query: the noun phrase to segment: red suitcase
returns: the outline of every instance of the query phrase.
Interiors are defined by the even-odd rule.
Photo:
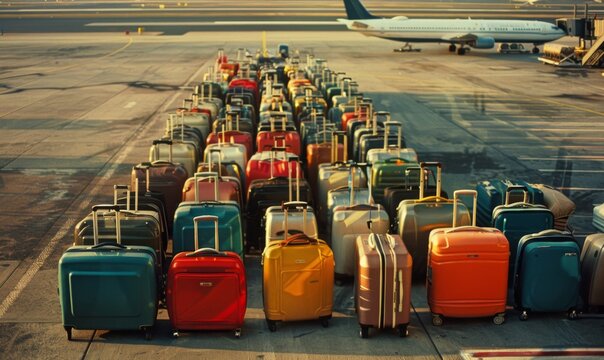
[[[223,143],[230,143],[241,144],[245,146],[248,158],[249,159],[254,152],[253,149],[253,139],[251,134],[247,132],[240,131],[237,124],[234,130],[227,120],[227,131],[223,131],[219,133],[213,132],[209,134],[206,141],[206,145],[222,142]]]
[[[435,326],[442,325],[442,317],[482,317],[493,316],[493,321],[497,326],[505,321],[507,293],[509,250],[509,242],[499,229],[476,227],[477,192],[473,190],[459,190],[454,192],[453,227],[432,230],[429,237],[427,289],[429,306],[432,313],[432,321]],[[457,207],[459,195],[470,195],[474,196],[472,226],[456,227]]]
[[[300,157],[301,151],[301,141],[299,133],[296,131],[287,131],[287,116],[280,116],[278,117],[272,117],[270,120],[271,127],[270,131],[260,131],[256,137],[257,151],[260,152],[269,150],[274,147],[275,141],[277,139],[283,139],[287,151]],[[277,129],[276,123],[281,122],[281,128]]]
[[[218,250],[218,216],[199,216],[194,218],[194,233],[196,250],[192,252],[180,252],[173,258],[168,272],[166,292],[166,301],[174,337],[178,336],[180,330],[234,330],[236,338],[240,336],[247,305],[247,294],[245,269],[242,259],[234,252]],[[197,224],[201,221],[214,221],[215,228],[216,249],[206,248],[198,249],[199,232]]]
[[[372,115],[372,103],[368,102],[367,103],[363,102],[364,103],[359,104],[357,108],[354,112],[347,112],[341,115],[341,129],[346,132],[347,129],[347,125],[349,121],[367,121]]]
[[[246,192],[253,180],[260,179],[270,179],[276,177],[288,177],[289,169],[299,165],[297,156],[293,154],[286,152],[286,148],[273,147],[270,151],[265,151],[254,154],[247,164],[246,169],[246,176],[245,180],[246,186]]]

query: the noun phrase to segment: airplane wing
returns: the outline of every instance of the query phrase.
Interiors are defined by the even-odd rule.
[[[442,41],[453,43],[466,43],[476,41],[478,37],[476,35],[469,33],[459,33],[457,34],[448,34],[440,39],[444,40]]]

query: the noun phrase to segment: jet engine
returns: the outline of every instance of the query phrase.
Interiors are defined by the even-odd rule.
[[[490,37],[479,37],[473,42],[469,43],[469,45],[475,48],[480,49],[489,49],[494,47],[495,46],[495,42],[494,38]]]

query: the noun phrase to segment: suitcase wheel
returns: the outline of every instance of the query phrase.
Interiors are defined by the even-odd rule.
[[[441,326],[443,324],[443,320],[441,316],[437,314],[433,314],[432,317],[432,324],[435,326]]]
[[[405,323],[405,325],[399,325],[397,329],[397,330],[399,337],[407,337],[409,333],[408,331],[408,327]]]
[[[268,327],[270,332],[276,332],[277,329],[276,322],[277,321],[266,319]]]
[[[323,328],[327,328],[329,325],[329,318],[327,317],[322,317],[324,318],[320,318],[321,325]]]
[[[145,339],[147,340],[151,340],[152,338],[152,332],[153,328],[151,327],[145,327],[143,328]]]
[[[493,319],[493,323],[496,325],[500,325],[504,323],[505,321],[505,314],[497,314]]]
[[[237,339],[239,339],[241,336],[241,329],[239,328],[237,329],[235,329],[234,334]]]
[[[526,321],[528,318],[528,311],[526,310],[522,310],[521,315],[520,313],[519,319],[522,321]]]
[[[368,338],[369,336],[369,328],[370,327],[361,325],[359,334],[361,338]]]
[[[179,336],[179,331],[177,330],[173,330],[172,336],[175,338],[178,338]]]
[[[578,318],[578,314],[575,309],[570,309],[568,313],[568,319],[572,320],[576,320]]]
[[[69,342],[70,341],[72,340],[72,327],[68,326],[65,326],[64,328],[67,334],[67,338]]]

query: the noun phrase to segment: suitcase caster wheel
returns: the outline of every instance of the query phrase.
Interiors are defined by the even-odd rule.
[[[573,309],[568,312],[568,319],[572,320],[576,320],[578,318],[578,314],[577,314],[576,310]]]
[[[67,338],[69,342],[70,341],[72,340],[72,327],[69,327],[68,326],[64,327],[64,328],[67,334]]]
[[[241,329],[236,329],[234,333],[235,337],[235,338],[239,339],[241,336]]]
[[[369,337],[369,327],[367,326],[361,326],[360,331],[359,333],[360,337],[365,339]]]
[[[267,318],[267,322],[268,326],[270,332],[276,332],[277,328],[276,323],[275,321],[269,320]]]
[[[150,340],[152,339],[152,328],[148,327],[146,328],[144,328],[144,333],[145,339],[149,341]]]
[[[327,328],[329,326],[329,322],[327,318],[322,318],[320,319],[321,325],[323,328]]]
[[[400,325],[397,329],[399,337],[407,337],[409,333],[408,330],[407,325]]]
[[[179,332],[176,330],[174,330],[172,334],[173,338],[178,338],[179,336]]]
[[[432,324],[435,326],[441,326],[443,324],[443,320],[441,316],[439,315],[433,315],[432,318]]]
[[[522,321],[526,321],[528,318],[528,312],[525,310],[523,310],[520,315],[519,318]]]
[[[502,314],[495,316],[493,319],[493,323],[496,325],[500,325],[504,323],[505,322],[505,318],[504,315],[500,315]]]

